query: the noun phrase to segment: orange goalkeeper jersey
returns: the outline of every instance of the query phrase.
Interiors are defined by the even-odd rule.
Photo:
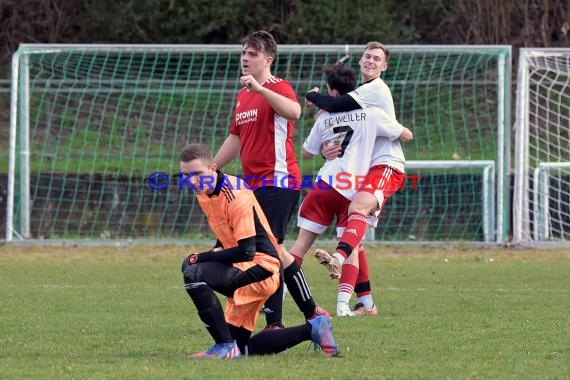
[[[272,233],[265,215],[253,193],[242,179],[219,172],[215,191],[210,194],[198,194],[197,199],[207,218],[210,228],[225,249],[237,246],[239,240],[255,236],[256,244],[256,254],[253,261],[259,264],[268,270],[275,272],[275,258],[279,259],[278,252],[278,244]],[[240,267],[240,263],[234,263],[235,266]]]

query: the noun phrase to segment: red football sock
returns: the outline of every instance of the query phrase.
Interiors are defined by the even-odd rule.
[[[363,238],[367,228],[366,218],[365,215],[358,213],[354,213],[349,216],[347,225],[337,246],[336,252],[346,257],[351,254],[350,250],[353,249],[359,245]]]
[[[339,280],[339,293],[343,292],[346,293],[352,294],[356,281],[358,275],[358,271],[359,271],[357,267],[353,265],[345,263],[342,268],[341,276]]]

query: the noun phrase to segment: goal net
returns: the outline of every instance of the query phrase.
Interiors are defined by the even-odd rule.
[[[570,246],[570,49],[521,49],[519,61],[517,100],[515,187],[513,211],[514,229],[514,242],[520,244],[562,246]]]
[[[195,239],[210,237],[206,222],[191,193],[177,189],[178,164],[177,153],[189,142],[200,142],[216,151],[227,136],[235,98],[239,88],[241,45],[39,45],[21,45],[13,59],[9,189],[6,239]],[[398,192],[386,205],[375,239],[397,241],[449,241],[502,242],[506,226],[506,150],[508,145],[510,46],[390,46],[391,58],[384,79],[391,88],[399,121],[413,130],[416,139],[404,145],[406,157],[410,163],[405,190]],[[358,61],[365,47],[361,45],[281,45],[272,68],[272,73],[290,81],[303,105],[305,92],[315,86],[325,89],[322,67],[344,58],[346,64],[359,71]],[[303,107],[302,117],[297,121],[294,139],[297,153],[316,118],[313,111]],[[306,175],[316,175],[323,159],[300,160],[301,171]],[[156,172],[163,172],[166,189],[154,190],[149,187],[149,178]],[[238,159],[223,170],[227,173],[241,174],[241,166]],[[289,239],[296,238],[296,219],[295,215],[290,222]]]

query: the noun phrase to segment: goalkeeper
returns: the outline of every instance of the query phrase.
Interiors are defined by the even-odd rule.
[[[260,355],[277,353],[310,339],[328,356],[338,356],[339,350],[332,335],[332,324],[329,316],[319,315],[298,326],[279,329],[268,329],[252,336],[261,306],[279,287],[281,273],[277,242],[271,231],[265,215],[251,190],[247,188],[241,179],[223,174],[217,167],[208,148],[198,144],[191,144],[184,148],[180,155],[180,169],[195,192],[199,204],[206,216],[210,227],[218,240],[213,250],[191,254],[183,260],[182,268],[185,289],[196,307],[199,317],[216,343],[209,349],[192,356],[196,358],[236,359],[241,355]],[[214,291],[227,296],[225,313]]]

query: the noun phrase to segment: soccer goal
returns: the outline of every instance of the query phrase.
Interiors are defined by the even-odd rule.
[[[514,243],[544,246],[570,246],[570,49],[521,49],[519,58],[517,100],[515,183],[514,204]]]
[[[217,151],[227,135],[235,96],[239,89],[241,45],[59,45],[25,44],[20,46],[13,59],[6,239],[198,239],[210,236],[205,220],[192,195],[179,189],[176,182],[178,170],[177,154],[186,143],[200,142]],[[507,181],[509,130],[510,46],[389,46],[391,57],[384,79],[392,91],[399,121],[413,130],[416,139],[403,145],[409,163],[405,188],[394,196],[386,206],[374,238],[378,240],[425,242],[450,241],[502,243],[505,239],[508,218]],[[272,68],[272,73],[291,81],[302,104],[305,92],[315,86],[325,89],[322,67],[342,60],[356,70],[365,45],[281,45]],[[315,120],[314,110],[304,107],[302,117],[297,121],[294,139],[297,153]],[[303,174],[314,175],[322,164],[320,156],[309,160],[299,160]],[[150,188],[149,181],[158,171],[165,186],[159,190]],[[226,173],[241,174],[238,160],[224,169]],[[289,239],[296,238],[296,216],[290,223]]]

